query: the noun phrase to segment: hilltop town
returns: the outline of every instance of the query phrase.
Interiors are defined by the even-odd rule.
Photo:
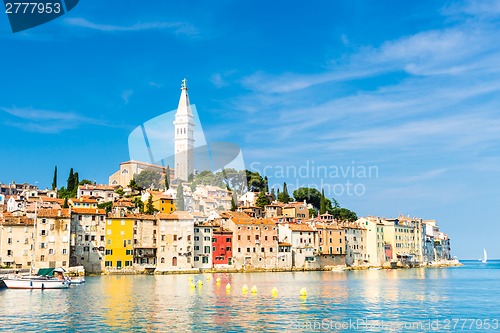
[[[76,197],[67,199],[58,198],[58,190],[40,190],[35,185],[13,183],[0,185],[0,223],[1,227],[0,248],[0,265],[4,268],[27,269],[33,264],[37,267],[57,267],[84,266],[87,273],[157,273],[184,272],[202,269],[213,270],[301,270],[328,269],[339,265],[353,268],[419,266],[446,263],[451,259],[449,237],[440,231],[436,221],[402,216],[387,218],[370,216],[353,219],[344,219],[328,211],[323,213],[306,200],[283,202],[268,192],[249,191],[239,196],[219,186],[182,182],[165,186],[160,190],[131,188],[127,186],[87,184],[76,186]],[[128,161],[120,165],[121,170],[134,169],[141,174],[151,166],[146,163]],[[264,205],[259,199],[261,192],[270,201]],[[178,205],[184,205],[185,210],[178,210]],[[179,192],[183,202],[179,203]]]
[[[194,150],[208,152],[206,143],[196,139],[195,118],[188,94],[187,81],[183,80],[174,123],[163,124],[174,143],[172,169],[164,163],[149,163],[132,160],[121,163],[119,169],[109,177],[109,184],[97,184],[85,179],[80,181],[78,173],[70,170],[66,186],[57,188],[57,166],[51,189],[42,190],[32,184],[0,184],[0,265],[4,268],[25,269],[31,267],[62,267],[83,266],[88,273],[119,272],[175,272],[202,269],[237,270],[301,270],[340,267],[362,268],[373,267],[406,267],[447,264],[451,262],[449,236],[439,231],[437,221],[405,216],[390,218],[368,216],[359,218],[356,214],[313,188],[298,188],[290,196],[285,182],[279,193],[269,190],[269,180],[257,172],[221,167],[217,173],[197,168],[215,155],[214,151],[197,160]],[[144,141],[148,141],[143,127]],[[151,160],[154,153],[149,149]]]

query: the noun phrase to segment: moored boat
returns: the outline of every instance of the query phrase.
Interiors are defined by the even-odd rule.
[[[68,280],[62,279],[57,279],[45,277],[35,276],[16,276],[3,279],[3,280],[7,288],[12,289],[67,289],[70,284]]]

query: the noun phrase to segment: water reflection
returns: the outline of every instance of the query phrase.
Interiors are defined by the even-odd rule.
[[[388,322],[413,321],[419,319],[449,318],[453,316],[477,318],[479,314],[500,317],[500,292],[497,286],[500,279],[500,270],[488,269],[488,278],[482,278],[480,269],[424,269],[339,272],[315,272],[228,274],[198,275],[134,276],[116,276],[88,277],[86,285],[73,287],[68,290],[36,291],[0,290],[0,316],[4,331],[101,331],[105,332],[226,331],[258,331],[281,332],[323,323],[341,323],[347,320],[367,320],[374,324]],[[243,294],[242,287],[245,283],[249,289],[255,284],[259,292]],[[307,288],[307,297],[301,299],[299,292],[301,288]],[[277,296],[273,297],[270,292],[275,286],[278,290]],[[226,292],[226,283],[232,284],[230,291]],[[359,331],[378,331],[371,327]],[[220,284],[215,283],[217,278],[221,279]]]

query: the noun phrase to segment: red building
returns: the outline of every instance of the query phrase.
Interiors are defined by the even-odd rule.
[[[214,266],[221,265],[232,265],[232,241],[233,235],[232,231],[221,228],[213,230],[213,234],[212,243],[213,248],[212,255],[212,261]]]

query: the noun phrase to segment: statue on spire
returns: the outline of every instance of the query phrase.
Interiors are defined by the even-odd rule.
[[[185,77],[182,81],[181,88],[182,89],[187,89],[187,81]]]

